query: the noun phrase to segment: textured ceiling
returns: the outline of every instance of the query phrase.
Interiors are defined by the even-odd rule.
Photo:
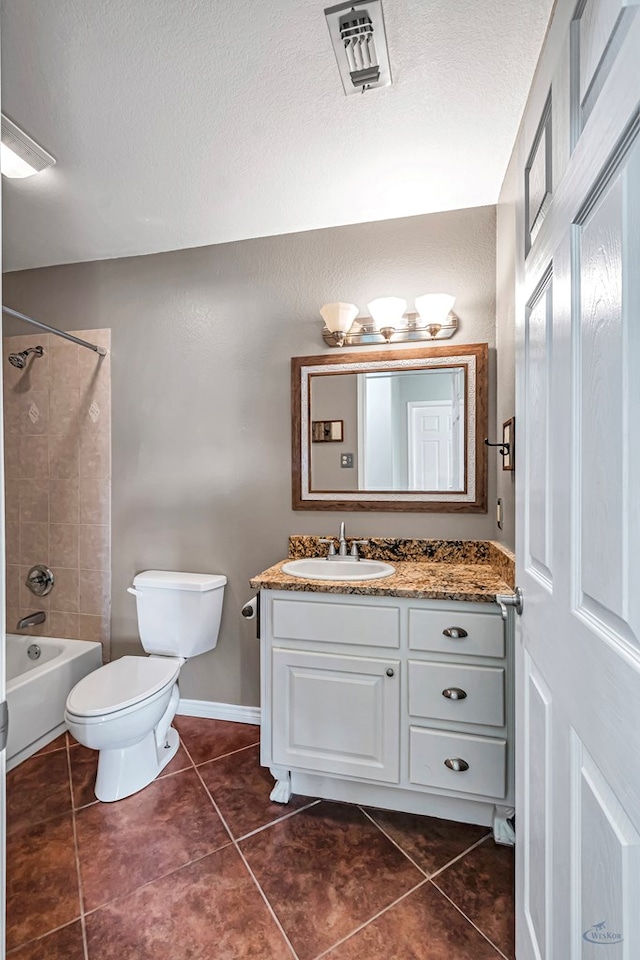
[[[383,0],[394,85],[348,98],[344,95],[323,14],[323,0],[2,0],[2,110],[57,158],[56,167],[26,181],[4,181],[4,269],[11,270],[35,266],[125,256],[494,203],[498,195],[551,9],[552,0]]]

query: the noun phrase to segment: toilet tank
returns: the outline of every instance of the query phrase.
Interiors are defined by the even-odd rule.
[[[213,649],[217,645],[226,577],[218,574],[201,574],[151,570],[140,573],[134,578],[132,592],[136,598],[139,634],[144,649],[148,654],[189,658]]]

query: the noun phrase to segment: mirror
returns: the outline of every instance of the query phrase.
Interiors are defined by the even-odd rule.
[[[457,347],[435,347],[412,350],[339,354],[292,358],[293,424],[293,509],[400,510],[486,512],[486,450],[482,441],[487,429],[487,343]]]

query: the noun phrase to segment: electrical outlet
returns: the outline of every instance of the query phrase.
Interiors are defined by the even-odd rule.
[[[353,468],[354,464],[354,453],[341,453],[340,464],[342,468]]]

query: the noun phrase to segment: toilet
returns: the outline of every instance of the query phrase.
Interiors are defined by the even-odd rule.
[[[139,637],[148,656],[126,656],[105,665],[84,677],[71,691],[66,701],[65,720],[69,731],[80,744],[99,751],[95,795],[100,801],[113,802],[136,793],[151,783],[176,754],[179,744],[179,735],[171,725],[179,703],[178,678],[181,667],[187,659],[215,648],[218,638],[226,576],[150,570],[137,575],[128,591],[136,597]]]

